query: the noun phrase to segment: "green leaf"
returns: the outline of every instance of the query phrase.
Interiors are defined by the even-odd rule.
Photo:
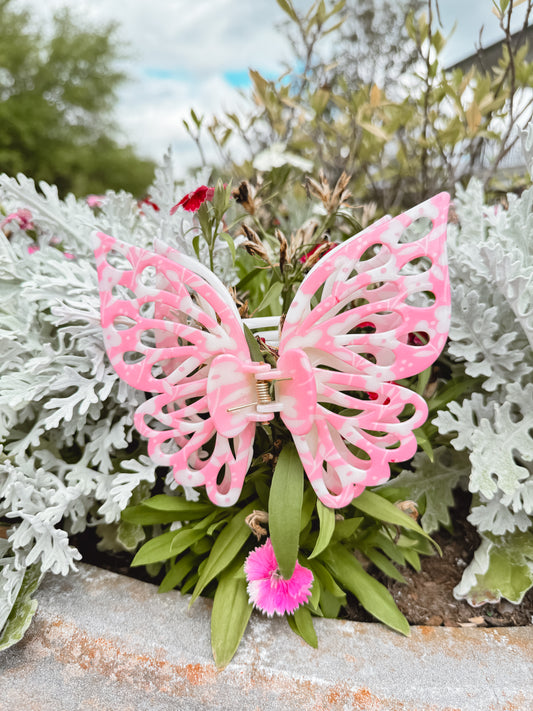
[[[178,532],[178,534],[172,542],[170,547],[171,555],[178,555],[183,552],[205,536],[205,530],[195,527],[190,529],[181,528]]]
[[[255,89],[259,98],[264,102],[266,97],[268,86],[268,82],[259,72],[249,68],[249,74],[252,81]],[[284,1],[288,3],[288,0]]]
[[[205,200],[196,212],[196,216],[200,225],[204,239],[208,245],[211,245],[213,241],[213,226],[210,212],[209,203]]]
[[[346,601],[346,595],[344,591],[337,583],[329,571],[323,564],[316,560],[311,561],[307,559],[306,564],[313,573],[314,577],[320,581],[321,591],[322,595],[325,589],[332,595],[340,600],[343,605]]]
[[[330,543],[335,527],[335,511],[325,506],[319,501],[317,501],[317,509],[319,520],[319,534],[313,550],[309,557],[310,559],[319,555]]]
[[[391,539],[383,530],[376,530],[365,538],[364,545],[367,547],[372,547],[381,549],[389,559],[399,565],[405,565],[406,560],[404,555],[404,551],[396,544]]]
[[[339,218],[347,223],[353,232],[352,236],[356,234],[362,230],[362,226],[360,222],[353,216],[343,211],[341,211],[338,216]]]
[[[173,564],[171,566],[162,581],[157,592],[163,593],[171,590],[178,586],[189,573],[189,572],[197,567],[198,556],[193,553],[189,552]]]
[[[289,579],[293,574],[298,553],[301,516],[303,497],[303,468],[295,444],[289,443],[282,449],[275,467],[272,479],[269,501],[269,526],[270,536],[281,575],[285,579]]]
[[[289,0],[276,0],[277,3],[284,12],[294,21],[298,19],[294,8]]]
[[[380,126],[363,121],[360,121],[359,126],[383,141],[387,141],[389,137],[386,131],[382,128]]]
[[[421,568],[420,558],[418,554],[415,550],[406,549],[402,549],[403,554],[407,563],[416,571],[419,572]]]
[[[273,315],[276,315],[280,313],[281,307],[280,298],[283,288],[283,283],[276,281],[271,284],[259,305],[254,312],[258,314],[269,307]]]
[[[197,115],[191,107],[190,114],[192,119],[197,127],[198,128],[200,128],[203,121],[203,117],[198,117]]]
[[[336,521],[334,530],[332,540],[336,541],[345,540],[351,537],[359,527],[363,521],[363,517],[356,517],[352,518],[348,518],[343,520]]]
[[[199,520],[191,524],[194,530],[200,531],[201,530],[205,532],[212,529],[212,527],[217,525],[223,522],[223,519],[227,517],[227,512],[222,508],[215,508],[210,514]]]
[[[393,504],[378,494],[371,492],[367,489],[355,499],[353,500],[352,505],[359,510],[368,515],[382,521],[406,528],[410,530],[414,531],[428,540],[440,551],[439,547],[430,537],[415,521]]]
[[[510,0],[500,0],[500,10],[503,15],[506,12],[510,2]]]
[[[156,578],[159,574],[163,567],[163,563],[161,562],[156,562],[146,565],[146,571],[148,575],[152,578]]]
[[[193,237],[192,241],[192,245],[197,258],[200,260],[200,234],[198,234]]]
[[[38,587],[42,576],[40,566],[36,564],[27,568],[19,591],[10,613],[2,630],[0,630],[0,651],[13,645],[21,640],[29,626],[38,606],[37,601],[31,598]]]
[[[247,272],[247,273],[237,284],[235,288],[239,291],[244,290],[247,285],[254,282],[259,275],[264,274],[264,270],[260,267],[256,267]]]
[[[250,351],[251,358],[255,362],[264,362],[262,354],[258,343],[254,335],[250,329],[243,323],[243,328],[247,344]]]
[[[212,525],[207,531],[205,536],[191,546],[191,550],[195,555],[200,556],[205,554],[212,549],[213,542],[210,537],[211,535],[210,531],[213,527]]]
[[[386,588],[365,571],[361,565],[356,559],[344,546],[339,544],[329,547],[322,555],[322,559],[341,586],[349,590],[355,595],[362,606],[371,614],[379,620],[393,629],[407,636],[410,634],[409,624],[397,607],[392,597]]]
[[[145,540],[146,536],[142,525],[130,523],[125,521],[121,521],[118,526],[117,531],[117,540],[127,551],[134,551],[141,542]]]
[[[310,102],[311,106],[317,115],[321,115],[324,111],[329,101],[331,93],[330,91],[323,89],[318,89],[311,98]]]
[[[453,491],[459,484],[462,479],[467,480],[471,470],[470,460],[465,452],[458,452],[449,447],[440,447],[435,450],[435,458],[433,464],[425,454],[419,453],[414,457],[412,464],[412,470],[404,470],[397,477],[381,487],[385,492],[388,488],[399,489],[405,492],[406,496],[420,504],[424,503],[424,512],[421,518],[421,524],[424,530],[429,534],[437,530],[441,526],[450,526],[450,520],[449,510],[454,504]]]
[[[223,668],[231,661],[239,645],[250,618],[253,606],[249,601],[244,575],[236,575],[233,566],[220,576],[214,598],[211,617],[211,643],[214,658],[217,668]],[[242,573],[242,561],[240,567]]]
[[[320,0],[317,6],[316,15],[316,21],[319,26],[323,25],[326,19],[326,8],[324,0]]]
[[[314,627],[311,613],[306,607],[302,606],[296,609],[293,615],[287,617],[291,629],[304,639],[311,647],[316,648],[318,647],[318,641]]]
[[[476,379],[466,376],[463,377],[459,376],[453,378],[443,386],[438,388],[436,392],[428,402],[428,408],[429,414],[444,408],[449,402],[461,399],[462,395],[466,393],[481,382],[481,378]]]
[[[191,571],[191,572],[181,585],[181,593],[184,594],[189,593],[192,588],[196,585],[199,578],[199,574],[195,571]]]
[[[160,511],[170,511],[176,514],[185,516],[186,520],[199,519],[212,512],[215,507],[213,504],[189,501],[182,497],[178,496],[161,495],[157,495],[141,503],[145,506]],[[174,520],[183,520],[177,518]]]
[[[223,240],[227,243],[230,250],[232,257],[232,261],[234,265],[236,258],[236,250],[233,238],[227,233],[223,233],[219,235],[219,238]]]
[[[321,593],[321,588],[319,580],[313,574],[313,578],[311,590],[311,596],[308,601],[307,605],[315,611],[319,608],[318,607]],[[299,562],[305,567],[309,567],[305,559]]]
[[[204,531],[186,527],[173,531],[169,531],[148,541],[139,550],[132,561],[131,566],[148,565],[157,562],[161,562],[179,554],[188,548],[195,542],[205,535]]]
[[[323,36],[326,36],[334,32],[338,29],[343,25],[345,20],[343,18],[332,26],[323,32]]]
[[[317,500],[314,490],[310,485],[306,488],[304,487],[303,501],[302,503],[300,527],[300,531],[304,530],[311,520],[312,516]]]
[[[171,546],[174,539],[179,531],[169,531],[146,542],[139,550],[135,556],[131,564],[132,567],[139,565],[146,565],[155,562],[163,561],[172,557]]]
[[[364,554],[375,566],[389,577],[402,583],[406,582],[404,576],[399,572],[391,561],[384,555],[372,547],[366,547],[361,550]]]
[[[432,370],[431,366],[423,371],[418,375],[417,382],[415,390],[420,396],[422,396],[426,388],[429,381],[431,374]]]
[[[320,609],[324,617],[332,619],[337,619],[339,615],[342,605],[346,603],[346,598],[343,603],[338,597],[332,595],[329,591],[324,589],[321,593],[320,604]]]
[[[524,532],[518,530],[503,536],[482,536],[480,545],[469,565],[465,570],[461,581],[454,591],[459,599],[466,598],[469,603],[477,606],[488,602],[493,603],[499,602],[502,597],[515,604],[520,604],[525,594],[533,585],[533,534],[531,530]]]
[[[417,444],[426,454],[432,463],[434,460],[434,453],[430,438],[428,436],[423,426],[413,431],[416,438]]]
[[[338,1],[331,9],[328,14],[328,19],[336,14],[337,14],[344,8],[346,4],[346,0],[338,0]]]
[[[181,519],[177,514],[171,511],[161,511],[148,507],[143,504],[135,506],[131,506],[122,511],[121,515],[122,521],[132,525],[139,525],[143,526],[161,524],[168,524]],[[181,517],[185,520],[190,520],[191,517]]]
[[[202,570],[191,598],[190,605],[200,595],[204,588],[232,562],[247,541],[252,532],[245,522],[246,517],[259,505],[257,498],[231,518],[229,522],[221,532],[217,538]]]

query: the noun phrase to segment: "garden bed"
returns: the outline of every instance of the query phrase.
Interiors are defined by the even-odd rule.
[[[399,608],[411,625],[458,627],[501,627],[530,625],[533,621],[533,588],[526,594],[521,604],[515,605],[503,600],[495,604],[486,604],[480,607],[473,607],[464,600],[457,600],[453,595],[453,590],[460,581],[464,569],[470,562],[479,544],[479,537],[475,529],[466,519],[470,506],[470,496],[463,492],[456,492],[456,506],[450,511],[452,524],[449,532],[443,529],[432,537],[442,550],[442,555],[421,556],[421,571],[416,571],[409,567],[399,568],[405,579],[403,583],[386,578],[373,568],[372,573],[388,588]],[[155,578],[149,576],[144,567],[131,568],[129,564],[133,556],[127,553],[111,553],[97,550],[98,538],[93,529],[87,529],[84,533],[72,539],[82,554],[84,562],[124,575],[155,584],[161,581],[163,573]],[[344,617],[352,621],[373,622],[373,618],[357,602],[353,597],[349,597],[348,605],[344,612]]]
[[[533,621],[533,588],[528,592],[520,604],[513,604],[503,599],[497,603],[473,607],[465,600],[457,600],[452,592],[460,582],[464,569],[469,565],[480,542],[478,532],[466,519],[470,510],[471,498],[467,492],[455,491],[456,506],[450,510],[451,524],[449,532],[442,529],[432,536],[442,551],[442,555],[421,556],[421,570],[416,571],[409,567],[401,567],[400,571],[405,579],[404,583],[384,578],[375,571],[377,577],[387,586],[397,605],[411,625],[458,627],[501,627],[530,625]],[[349,619],[371,621],[370,615],[352,600],[348,612]]]
[[[454,587],[459,584],[464,569],[471,559],[476,548],[477,535],[475,531],[465,520],[461,521],[453,534],[442,532],[434,536],[435,541],[439,544],[442,550],[442,558],[437,555],[422,559],[422,568],[418,573],[409,568],[400,569],[407,583],[389,582],[388,587],[401,611],[412,625],[422,625],[456,627],[480,626],[484,627],[521,626],[531,624],[533,620],[533,589],[526,594],[521,604],[515,605],[503,600],[495,604],[486,604],[479,607],[473,607],[464,600],[456,600],[453,594]]]

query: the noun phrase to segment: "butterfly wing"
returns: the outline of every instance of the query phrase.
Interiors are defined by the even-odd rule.
[[[156,245],[156,253],[130,245],[98,232],[98,245],[95,251],[101,300],[101,317],[107,354],[118,375],[129,384],[154,396],[146,400],[135,413],[135,425],[141,434],[148,438],[148,452],[156,463],[172,468],[176,481],[187,488],[204,485],[213,503],[225,506],[233,504],[239,496],[251,458],[256,421],[270,419],[273,415],[259,415],[241,406],[255,400],[255,373],[268,366],[251,363],[239,315],[229,294],[217,277],[199,263],[164,245]]]
[[[390,476],[389,463],[410,458],[416,450],[414,429],[423,423],[428,413],[424,399],[392,381],[421,372],[437,358],[445,343],[449,327],[450,299],[445,243],[449,195],[442,193],[399,216],[376,224],[348,240],[323,257],[304,279],[287,313],[280,339],[278,370],[286,379],[277,383],[277,398],[283,405],[281,416],[293,437],[309,479],[323,503],[332,507],[345,506],[368,485],[380,484]]]

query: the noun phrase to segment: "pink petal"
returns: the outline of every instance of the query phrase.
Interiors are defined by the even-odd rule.
[[[311,571],[297,563],[290,579],[286,580],[280,576],[271,540],[267,539],[264,545],[257,548],[249,554],[245,562],[244,569],[248,582],[248,592],[251,602],[260,610],[271,616],[276,613],[280,615],[293,612],[302,604],[308,601],[311,594],[313,575]]]
[[[0,224],[0,229],[1,229],[11,222],[16,222],[20,228],[20,229],[24,230],[33,229],[32,216],[31,212],[25,208],[20,208],[6,217]]]

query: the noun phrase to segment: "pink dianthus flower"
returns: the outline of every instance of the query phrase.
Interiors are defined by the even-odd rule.
[[[280,573],[271,541],[269,537],[265,544],[251,551],[244,564],[244,570],[248,583],[247,589],[250,600],[254,606],[271,617],[276,613],[280,615],[287,613],[292,614],[299,606],[308,601],[311,595],[311,587],[313,580],[312,572],[297,562],[292,575],[288,580],[283,579]]]

